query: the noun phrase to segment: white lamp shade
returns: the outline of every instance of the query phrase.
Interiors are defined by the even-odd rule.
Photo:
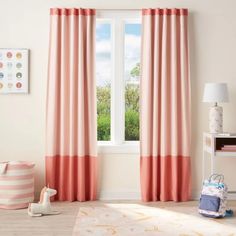
[[[203,102],[215,103],[218,102],[227,102],[229,101],[228,92],[227,84],[225,83],[206,83],[205,85],[203,98]]]

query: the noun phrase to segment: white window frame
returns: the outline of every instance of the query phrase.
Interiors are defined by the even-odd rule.
[[[98,153],[139,153],[139,141],[125,141],[125,94],[124,65],[124,39],[125,33],[124,29],[125,23],[141,23],[141,12],[132,10],[133,11],[127,10],[122,11],[110,10],[97,10],[97,17],[96,21],[100,23],[107,23],[111,24],[111,49],[112,47],[111,56],[112,63],[111,94],[111,141],[98,141]],[[115,46],[119,44],[119,47]]]

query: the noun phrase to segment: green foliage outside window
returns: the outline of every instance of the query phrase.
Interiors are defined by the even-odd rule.
[[[139,85],[133,84],[127,84],[125,88],[125,140],[139,140]]]
[[[131,70],[130,74],[132,77],[136,77],[140,76],[140,63],[137,63],[135,67]]]
[[[111,92],[111,88],[109,84],[105,86],[97,86],[97,131],[98,140],[103,141],[109,141],[110,139],[110,123],[111,125],[110,118],[110,106],[111,96],[110,98]]]
[[[127,83],[125,89],[125,141],[132,140],[139,140],[139,84],[131,83]],[[109,83],[108,85],[104,86],[97,86],[97,126],[98,124],[97,132],[98,140],[103,141],[110,141],[110,131],[111,122],[110,118],[111,104],[110,106],[111,100],[111,87]],[[140,63],[137,63],[135,67],[130,72],[131,77],[138,77],[140,74]]]

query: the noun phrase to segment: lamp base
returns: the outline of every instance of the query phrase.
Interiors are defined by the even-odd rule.
[[[222,133],[223,131],[223,108],[219,106],[214,106],[210,108],[209,117],[209,129],[210,133]]]

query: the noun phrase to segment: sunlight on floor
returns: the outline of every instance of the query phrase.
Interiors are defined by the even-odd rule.
[[[231,236],[236,235],[236,227],[224,224],[222,219],[215,220],[203,217],[197,214],[196,213],[197,207],[189,207],[177,206],[174,211],[172,208],[160,207],[153,205],[129,204],[114,204],[108,203],[100,207],[81,207],[78,214],[74,230],[74,235],[86,236],[89,235],[99,235],[103,236],[110,235],[119,235],[123,236],[130,235],[168,235],[172,236],[177,235],[181,236],[194,235],[202,236],[204,235],[208,236],[215,235],[224,235]]]

